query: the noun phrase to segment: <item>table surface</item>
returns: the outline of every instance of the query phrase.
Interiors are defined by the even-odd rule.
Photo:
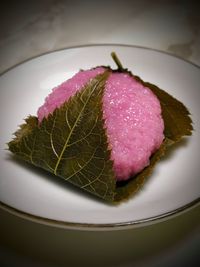
[[[161,50],[178,56],[200,66],[200,18],[198,4],[193,3],[194,1],[163,1],[157,0],[149,1],[145,0],[137,1],[132,0],[116,1],[95,1],[87,0],[83,1],[77,0],[70,1],[59,0],[21,1],[8,1],[1,6],[0,13],[1,28],[0,33],[0,74],[23,61],[41,54],[63,48],[85,44],[110,43],[137,45]],[[64,230],[38,224],[19,218],[0,209],[0,266],[6,266],[112,266],[153,266],[157,267],[164,266],[189,266],[195,262],[195,266],[200,266],[199,248],[200,244],[200,205],[169,220],[144,227],[124,231],[104,232],[88,232]]]

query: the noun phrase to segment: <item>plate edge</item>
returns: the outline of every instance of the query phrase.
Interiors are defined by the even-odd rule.
[[[200,197],[183,206],[171,211],[155,216],[139,220],[119,223],[104,223],[100,224],[90,223],[81,223],[61,221],[53,219],[50,219],[35,215],[25,212],[13,207],[6,204],[0,201],[0,208],[5,211],[9,212],[11,214],[30,221],[54,227],[66,229],[77,230],[100,231],[122,230],[145,226],[160,222],[174,217],[175,216],[187,211],[192,208],[199,205],[200,203]]]
[[[194,66],[199,69],[200,69],[200,66],[195,63],[181,57],[177,55],[171,53],[167,51],[161,50],[154,48],[137,45],[126,44],[116,43],[96,43],[92,44],[83,44],[71,46],[64,47],[47,51],[37,55],[33,56],[21,61],[18,63],[13,65],[2,72],[0,73],[0,77],[4,75],[6,73],[18,66],[23,64],[34,59],[56,52],[73,49],[88,47],[92,47],[111,46],[125,47],[134,48],[138,48],[152,51],[167,55],[178,59],[183,61]]]

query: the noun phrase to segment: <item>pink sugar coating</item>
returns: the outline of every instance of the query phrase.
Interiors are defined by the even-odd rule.
[[[72,77],[53,89],[51,93],[45,98],[45,103],[39,108],[37,113],[39,121],[40,122],[41,122],[43,118],[48,116],[48,114],[53,112],[57,107],[59,107],[79,90],[91,79],[95,77],[97,75],[102,73],[106,70],[105,69],[101,67],[100,67],[93,69],[84,71],[80,71]]]
[[[113,166],[117,181],[126,180],[138,173],[147,166],[148,166],[150,157],[160,146],[163,140],[164,123],[161,114],[161,109],[159,101],[149,88],[145,87],[128,74],[113,72],[109,77],[106,83],[103,99],[103,111],[105,122],[105,128],[107,133],[109,145],[111,148],[111,158],[114,162]],[[53,89],[53,92],[45,99],[45,103],[38,109],[38,118],[40,123],[43,118],[48,116],[48,114],[53,112],[55,108],[60,106],[79,90],[92,78],[99,74],[104,72],[104,67],[97,67],[99,68],[79,72],[70,79]]]
[[[163,140],[164,123],[161,114],[161,109],[159,101],[155,95],[153,94],[151,90],[145,87],[128,74],[120,73],[113,73],[108,79],[105,90],[103,102],[103,106],[106,128],[109,142],[112,148],[111,157],[114,162],[114,169],[117,180],[125,180],[143,170],[149,163],[149,158],[160,146]]]

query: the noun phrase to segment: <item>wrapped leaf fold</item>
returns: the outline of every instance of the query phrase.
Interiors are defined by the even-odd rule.
[[[163,155],[169,146],[180,140],[184,135],[191,135],[192,131],[192,121],[188,110],[182,103],[161,89],[154,85],[143,81],[138,77],[129,72],[132,76],[144,85],[151,89],[160,101],[165,125],[165,139],[159,150],[152,156],[148,167],[125,183],[117,183],[114,176],[113,163],[110,157],[110,152],[104,124],[102,108],[102,99],[106,81],[109,76],[110,71],[109,68],[102,74],[98,75],[94,78],[83,88],[57,109],[40,123],[37,117],[30,116],[25,120],[25,124],[21,125],[19,130],[15,134],[15,138],[8,143],[9,149],[15,154],[24,160],[32,164],[42,168],[107,201],[112,202],[117,202],[127,198],[138,190],[143,184],[145,180],[150,174],[156,164]],[[122,69],[119,71],[127,71]]]
[[[107,139],[104,127],[104,123],[102,113],[102,96],[106,80],[109,75],[109,70],[91,80],[82,90],[72,97],[59,108],[58,108],[39,124],[37,117],[30,116],[26,119],[26,123],[22,125],[16,133],[16,138],[9,143],[9,149],[14,153],[23,159],[52,173],[63,178],[79,187],[84,189],[98,196],[110,201],[114,201],[115,185],[114,173],[112,167],[113,163],[110,159],[110,152],[108,149]]]

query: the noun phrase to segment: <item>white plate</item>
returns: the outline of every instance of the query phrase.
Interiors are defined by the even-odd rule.
[[[198,67],[176,57],[157,51],[139,47],[120,45],[95,45],[70,48],[46,54],[23,63],[8,71],[0,77],[0,114],[1,118],[0,153],[0,196],[1,206],[23,217],[57,226],[82,229],[118,229],[138,225],[147,222],[149,223],[161,218],[168,218],[169,215],[174,214],[198,202],[200,194],[199,166],[200,150],[199,118],[200,112],[199,102],[200,98],[200,71]],[[128,201],[116,206],[109,205],[85,194],[66,183],[61,179],[57,179],[43,171],[13,159],[10,152],[6,150],[6,142],[12,139],[12,134],[23,121],[28,114],[35,115],[38,107],[42,104],[46,95],[50,92],[52,88],[68,78],[80,69],[85,69],[100,65],[109,65],[115,67],[110,55],[111,51],[115,51],[125,66],[146,81],[156,84],[173,95],[185,104],[191,112],[195,130],[192,136],[179,144],[176,150],[172,150],[157,166],[152,175],[141,191]]]

